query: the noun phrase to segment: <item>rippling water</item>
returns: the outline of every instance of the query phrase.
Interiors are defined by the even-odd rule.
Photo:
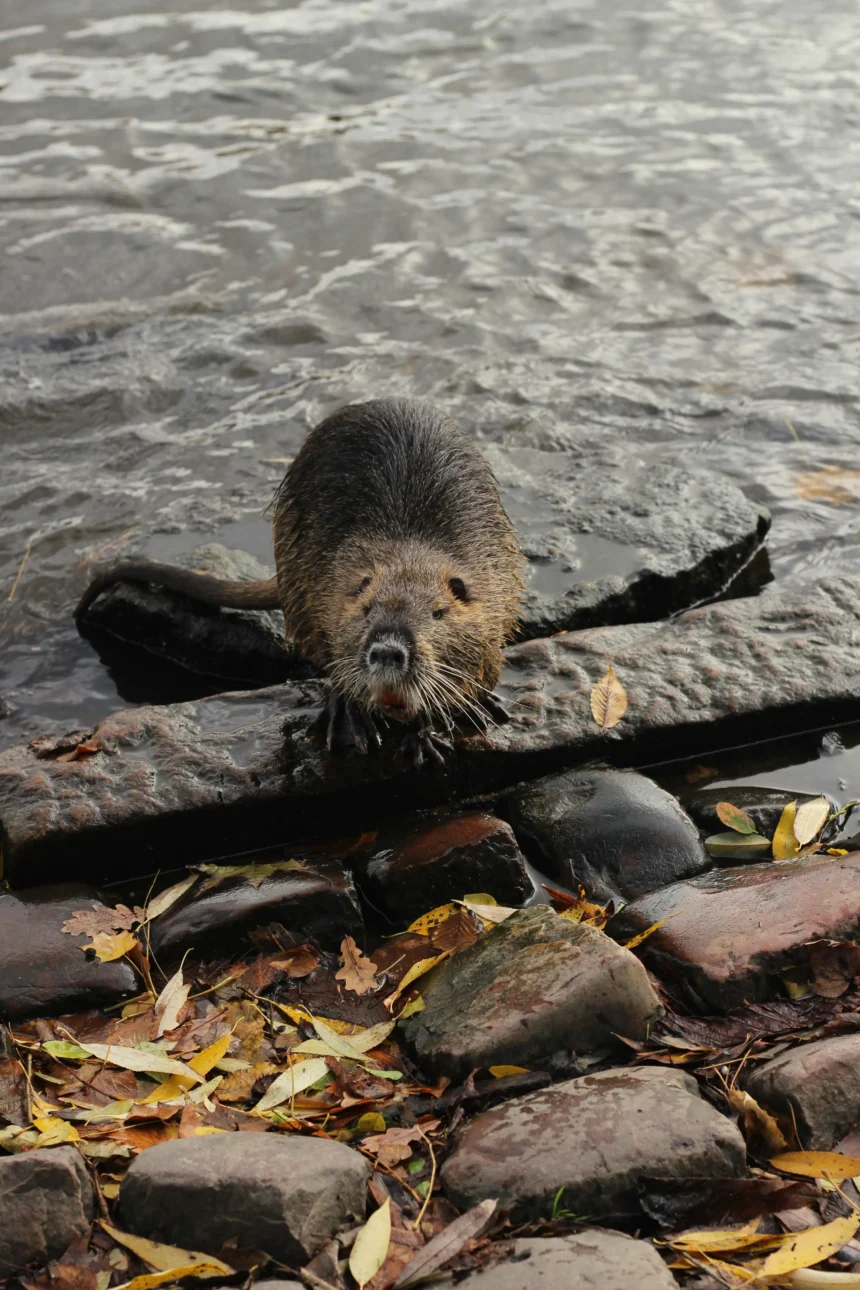
[[[89,559],[117,554],[154,533],[163,555],[190,546],[189,535],[219,533],[266,554],[269,530],[261,512],[308,427],[340,403],[390,392],[430,395],[484,439],[515,431],[533,443],[617,441],[656,460],[709,465],[773,507],[772,566],[781,579],[860,568],[858,345],[860,338],[860,9],[854,0],[653,0],[532,0],[524,9],[482,0],[314,0],[296,5],[260,0],[243,9],[176,0],[7,3],[0,8],[0,588],[0,738],[4,742],[93,719],[121,703],[114,679],[70,621]],[[145,675],[121,687],[126,697],[146,697]],[[4,602],[30,546],[11,605]]]

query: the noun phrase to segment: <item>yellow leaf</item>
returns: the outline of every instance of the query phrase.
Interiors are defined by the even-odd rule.
[[[119,1182],[115,1181],[105,1181],[100,1184],[100,1189],[103,1195],[107,1199],[112,1200],[116,1199],[119,1193]]]
[[[214,1126],[207,1126],[196,1126],[193,1133],[193,1136],[205,1136],[224,1133],[228,1132],[229,1130],[218,1128]]]
[[[725,1252],[744,1248],[750,1244],[758,1242],[761,1219],[759,1215],[745,1225],[736,1228],[693,1231],[686,1231],[668,1241],[673,1249],[683,1252],[700,1253]]]
[[[154,1290],[158,1287],[170,1283],[175,1283],[187,1277],[210,1278],[217,1276],[223,1276],[223,1265],[213,1259],[206,1262],[149,1274],[142,1275],[120,1285],[114,1290]]]
[[[449,956],[450,952],[446,951],[436,956],[420,960],[412,965],[394,992],[383,1001],[390,1011],[397,999],[414,981],[431,970]]]
[[[389,1247],[391,1234],[390,1203],[387,1197],[385,1202],[374,1212],[359,1232],[351,1249],[349,1259],[349,1269],[360,1290],[375,1276],[385,1261]]]
[[[592,689],[590,698],[592,715],[597,725],[603,729],[612,728],[620,722],[626,712],[628,700],[624,687],[618,679],[610,663],[606,673]]]
[[[204,1265],[226,1276],[233,1275],[235,1269],[211,1255],[154,1242],[116,1229],[104,1220],[100,1220],[100,1224],[112,1239],[130,1250],[145,1262],[160,1272],[174,1272],[174,1280],[179,1278],[178,1269],[183,1269],[182,1275],[186,1275],[185,1269],[196,1268]]]
[[[462,901],[454,902],[462,905],[480,918],[486,924],[497,926],[519,910],[515,907],[508,907],[500,906],[495,902],[491,904],[478,903],[467,898]]]
[[[182,967],[169,979],[154,1005],[155,1012],[159,1019],[155,1038],[160,1038],[168,1031],[176,1029],[179,1024],[179,1015],[187,1000],[191,985],[183,983]]]
[[[222,1036],[200,1052],[188,1062],[189,1067],[199,1075],[206,1076],[221,1060],[225,1056],[231,1040],[231,1033]]]
[[[146,1096],[140,1099],[138,1105],[155,1105],[170,1101],[183,1095],[189,1088],[193,1087],[193,1082],[186,1077],[173,1075]]]
[[[144,913],[147,922],[162,914],[192,886],[197,882],[199,877],[196,873],[163,891],[146,906]]]
[[[773,860],[782,861],[796,858],[800,849],[795,836],[794,828],[797,809],[797,802],[793,801],[785,806],[773,837],[772,846]]]
[[[117,1045],[94,1043],[89,1044],[81,1043],[81,1047],[91,1055],[111,1064],[133,1071],[183,1075],[190,1078],[192,1083],[201,1083],[201,1077],[182,1062],[138,1049]]]
[[[743,1132],[748,1141],[754,1143],[760,1139],[768,1151],[781,1150],[789,1146],[774,1117],[767,1111],[747,1092],[737,1089],[730,1089],[727,1095],[731,1106],[739,1113]]]
[[[421,1012],[425,1010],[426,1005],[422,995],[418,994],[415,998],[407,1003],[399,1014],[399,1020],[404,1020],[411,1016]]]
[[[415,920],[410,924],[407,930],[413,932],[424,935],[428,935],[437,927],[458,913],[458,906],[452,901],[431,910]]]
[[[664,925],[667,919],[663,919],[654,923],[650,926],[624,943],[624,948],[630,950],[638,946],[654,932]]]
[[[94,934],[90,943],[81,947],[84,950],[94,950],[97,958],[103,962],[110,962],[119,959],[139,945],[137,938],[130,931],[122,931],[115,934],[101,932]]]
[[[310,1060],[298,1062],[290,1066],[275,1079],[263,1096],[253,1109],[257,1114],[271,1110],[296,1096],[329,1073],[328,1066],[323,1058],[314,1058]]]
[[[797,809],[794,824],[795,839],[800,847],[807,845],[817,836],[829,818],[831,807],[827,798],[820,796],[810,801],[805,802]]]
[[[362,1134],[379,1133],[385,1133],[387,1126],[384,1118],[379,1112],[370,1112],[362,1115],[358,1120],[355,1127],[358,1132]]]
[[[494,906],[499,905],[497,901],[490,893],[470,893],[463,896],[463,903],[470,903],[478,905],[487,905]]]
[[[799,1151],[780,1154],[769,1160],[772,1166],[783,1172],[819,1179],[825,1178],[840,1181],[860,1175],[860,1158],[853,1157],[834,1152]]]
[[[38,1147],[44,1147],[78,1141],[79,1135],[73,1124],[56,1117],[46,1116],[33,1119],[33,1125],[39,1132]]]
[[[514,1065],[495,1065],[488,1068],[491,1075],[495,1078],[502,1078],[506,1076],[529,1073],[529,1069]]]
[[[854,1213],[818,1227],[811,1228],[792,1234],[787,1242],[767,1257],[761,1270],[764,1276],[781,1276],[799,1269],[810,1267],[834,1254],[853,1238],[860,1224],[860,1213]]]

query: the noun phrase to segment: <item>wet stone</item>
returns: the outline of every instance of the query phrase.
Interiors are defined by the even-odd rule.
[[[700,1097],[695,1080],[685,1073],[664,1068],[640,1067],[615,1069],[581,1077],[517,1099],[478,1115],[466,1126],[441,1172],[444,1191],[462,1209],[493,1196],[516,1217],[548,1217],[561,1187],[560,1204],[569,1211],[594,1219],[636,1215],[639,1211],[637,1180],[642,1173],[666,1177],[738,1177],[745,1173],[746,1147],[736,1126]]]
[[[823,794],[804,794],[782,789],[751,785],[729,786],[719,788],[699,788],[681,798],[682,805],[704,837],[723,832],[727,827],[719,820],[716,810],[718,803],[728,802],[744,811],[754,821],[758,833],[771,840],[785,806],[794,801],[799,806]],[[823,840],[827,841],[836,836],[839,827],[835,823],[826,827],[822,834]],[[838,809],[837,804],[829,799],[832,813]]]
[[[353,867],[359,885],[372,908],[400,927],[438,905],[470,893],[489,893],[501,905],[520,905],[532,894],[533,886],[511,826],[488,812],[472,812],[447,816],[439,820],[407,824],[380,832],[370,851],[358,859]]]
[[[375,829],[383,817],[450,802],[460,795],[499,788],[598,757],[663,760],[768,735],[851,719],[860,713],[856,642],[860,633],[860,578],[846,577],[695,609],[666,622],[600,628],[522,643],[509,649],[499,691],[513,719],[483,736],[462,737],[444,773],[410,770],[389,744],[379,758],[330,757],[306,734],[326,691],[320,682],[311,680],[173,705],[142,707],[114,713],[84,735],[90,751],[62,761],[62,739],[51,749],[41,740],[0,752],[0,821],[6,877],[15,887],[74,873],[88,880],[116,879],[118,849],[127,875],[151,872],[167,850],[189,861],[276,843],[292,831]],[[620,725],[603,732],[594,725],[588,696],[610,661],[632,698]]]
[[[548,636],[558,631],[662,618],[718,594],[752,558],[770,527],[770,515],[722,476],[670,466],[645,471],[636,455],[613,445],[591,445],[588,453],[545,450],[508,443],[481,445],[500,484],[503,501],[516,526],[528,563],[521,628],[526,637]]]
[[[11,1156],[0,1156],[0,1280],[7,1274],[21,1271],[28,1264],[41,1265],[62,1255],[74,1239],[88,1231],[96,1210],[94,1192],[87,1168],[80,1153],[71,1145],[51,1148],[39,1148]]]
[[[62,924],[78,910],[91,911],[94,905],[103,908],[92,889],[83,885],[70,883],[53,887],[24,890],[15,893],[0,891],[0,1020],[12,1020],[68,1011],[74,1007],[105,1007],[135,994],[138,988],[136,975],[127,960],[103,963],[81,951],[92,938],[62,932]]]
[[[467,1290],[634,1290],[675,1290],[676,1282],[652,1244],[618,1232],[593,1228],[585,1232],[563,1237],[520,1238],[513,1241],[509,1260],[475,1271],[456,1282]],[[436,1284],[446,1286],[453,1283],[447,1279]]]
[[[283,616],[277,611],[221,609],[203,604],[171,590],[138,582],[125,582],[108,589],[92,604],[85,616],[86,625],[198,673],[225,681],[260,686],[286,680],[295,668],[295,661],[285,647]],[[255,580],[270,578],[275,569],[261,564],[253,555],[212,541],[167,561],[229,580]]]
[[[642,1040],[662,1008],[638,959],[595,928],[562,918],[545,905],[516,912],[492,931],[438,967],[422,984],[425,1009],[403,1022],[403,1034],[422,1069],[463,1079],[473,1070],[501,1063],[534,1067],[561,1050],[583,1054],[618,1042],[616,1036]]]
[[[240,1132],[169,1141],[152,1147],[135,1158],[121,1184],[119,1198],[120,1219],[128,1230],[151,1239],[216,1254],[231,1240],[240,1247],[264,1252],[280,1262],[295,1266],[308,1260],[343,1227],[363,1222],[370,1165],[359,1153],[338,1142],[289,1134]]]
[[[329,859],[306,860],[280,848],[277,852],[264,852],[235,858],[235,865],[250,868],[250,873],[233,873],[226,864],[207,874],[151,925],[151,945],[158,956],[173,956],[193,947],[195,953],[221,955],[248,943],[250,933],[274,923],[286,932],[288,944],[314,939],[324,948],[337,949],[346,934],[363,939],[363,922],[352,878],[337,861]]]
[[[857,895],[860,882],[860,852],[843,857],[813,856],[798,860],[719,869],[653,893],[625,907],[606,928],[620,942],[665,918],[667,923],[649,936],[640,949],[644,961],[661,979],[693,991],[692,999],[724,1012],[744,1002],[783,997],[782,973],[808,967],[810,942],[821,939],[854,939],[860,931],[860,905]]]
[[[830,1150],[853,1128],[860,1124],[860,1034],[850,1034],[804,1044],[778,1055],[760,1066],[746,1082],[745,1088],[757,1101],[775,1114],[790,1134],[795,1126],[802,1148],[812,1150]]]
[[[639,772],[598,766],[568,771],[527,784],[507,799],[504,807],[521,842],[533,849],[540,867],[556,880],[575,891],[582,885],[590,899],[605,903],[614,898],[628,900],[712,867],[694,825],[672,796]]]

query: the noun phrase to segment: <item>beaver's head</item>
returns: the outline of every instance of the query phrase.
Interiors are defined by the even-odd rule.
[[[400,543],[390,554],[376,550],[372,558],[345,560],[338,574],[327,627],[332,683],[367,709],[402,722],[422,713],[454,716],[476,710],[481,694],[496,684],[504,628],[488,602],[487,589],[467,565],[421,543]]]

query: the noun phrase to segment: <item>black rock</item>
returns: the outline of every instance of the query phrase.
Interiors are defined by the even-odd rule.
[[[49,1148],[39,1148],[10,1156],[0,1156],[0,1278],[23,1270],[26,1265],[40,1265],[60,1257],[74,1240],[89,1230],[96,1209],[94,1192],[87,1168],[81,1155],[72,1145]]]
[[[76,1007],[108,1006],[136,993],[138,987],[135,973],[126,959],[104,963],[81,950],[91,937],[63,932],[62,926],[76,911],[103,908],[92,889],[83,885],[70,883],[12,893],[0,891],[0,1019],[13,1020],[47,1014],[55,1015]]]
[[[664,465],[658,470],[647,470],[644,460],[623,447],[590,445],[587,453],[524,447],[511,442],[483,445],[529,561],[521,631],[524,637],[546,636],[559,631],[661,618],[719,594],[754,556],[770,527],[770,513],[750,501],[735,485],[717,475]]]
[[[485,811],[446,815],[433,821],[408,823],[380,832],[372,847],[352,864],[360,887],[373,910],[383,914],[391,923],[405,924],[438,905],[471,893],[490,893],[500,905],[520,905],[532,894],[533,886],[511,826]]]
[[[536,863],[554,879],[576,891],[581,883],[590,899],[605,903],[612,899],[630,900],[682,878],[705,871],[711,866],[694,825],[672,796],[639,772],[598,766],[573,770],[526,784],[506,800],[505,806],[522,845],[532,848]]]
[[[151,945],[156,955],[168,958],[191,948],[198,954],[225,954],[239,947],[253,931],[274,923],[283,927],[294,945],[313,938],[325,948],[338,949],[345,934],[363,940],[363,922],[352,878],[337,861],[328,859],[304,859],[282,849],[239,857],[207,874],[151,925]]]

